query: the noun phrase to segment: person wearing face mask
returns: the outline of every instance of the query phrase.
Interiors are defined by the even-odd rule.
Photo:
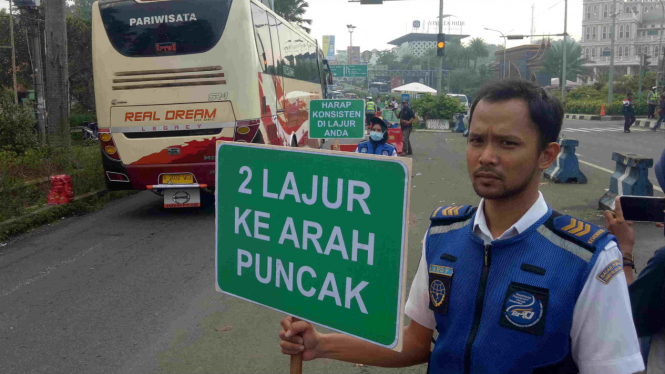
[[[387,142],[388,138],[388,127],[384,120],[377,117],[375,117],[370,120],[371,125],[370,132],[370,140],[359,143],[356,152],[390,156],[397,156],[397,152],[395,146]]]

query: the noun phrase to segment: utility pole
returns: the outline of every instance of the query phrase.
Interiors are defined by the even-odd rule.
[[[567,38],[566,40],[567,34],[567,6],[568,0],[565,0],[564,23],[563,49],[563,56],[562,77],[560,83],[561,88],[562,92],[562,102],[565,101],[566,74],[566,70],[567,60],[566,62],[567,54]]]
[[[42,52],[40,40],[41,31],[38,17],[39,9],[40,8],[28,9],[28,14],[34,19],[30,22],[29,35],[29,44],[32,51],[32,61],[36,102],[37,102],[36,109],[37,123],[38,133],[42,144],[46,144],[46,122],[45,111],[44,88],[42,58]]]
[[[46,57],[47,100],[48,124],[48,132],[50,145],[63,147],[69,152],[71,141],[69,120],[68,91],[68,72],[66,18],[66,7],[65,0],[51,0],[46,3],[45,18],[46,43],[48,47]]]
[[[11,43],[12,61],[13,83],[15,104],[18,104],[17,79],[16,73],[15,52],[14,38],[13,19],[13,13],[12,0],[9,0],[10,25],[10,35]]]
[[[613,91],[614,69],[614,50],[615,34],[616,16],[618,12],[616,5],[616,0],[613,1],[612,18],[612,24],[610,36],[611,36],[610,59],[609,83],[608,96],[608,105],[612,103],[613,99]]]
[[[440,64],[440,69],[438,77],[437,88],[437,95],[441,95],[442,91],[442,86],[444,57],[442,55],[440,58],[441,60],[439,66]],[[442,35],[443,25],[443,9],[444,1],[440,0],[439,18],[438,25],[438,33]]]
[[[659,60],[656,60],[657,64],[660,62],[660,66],[657,70],[656,86],[658,87],[659,77],[665,80],[663,76],[663,72],[665,72],[665,57],[663,54],[663,50],[662,45],[664,28],[663,19],[661,19],[661,27],[659,33],[660,35],[659,50],[656,56],[658,56]],[[663,17],[665,17],[665,4],[663,4],[663,0],[659,0],[661,5],[663,13]],[[658,70],[662,71],[659,75]]]

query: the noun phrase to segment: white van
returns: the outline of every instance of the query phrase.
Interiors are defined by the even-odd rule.
[[[470,104],[468,99],[466,95],[460,94],[446,94],[446,96],[457,98],[465,108],[465,114],[467,114],[470,109]]]

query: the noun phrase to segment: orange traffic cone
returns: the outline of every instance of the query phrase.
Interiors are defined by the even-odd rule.
[[[600,114],[601,116],[605,116],[605,104],[603,103],[601,107]]]

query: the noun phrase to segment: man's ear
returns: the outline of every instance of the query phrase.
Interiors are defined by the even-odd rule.
[[[555,142],[550,142],[547,146],[540,154],[539,165],[539,169],[544,170],[551,166],[556,160],[560,151],[560,145]]]

